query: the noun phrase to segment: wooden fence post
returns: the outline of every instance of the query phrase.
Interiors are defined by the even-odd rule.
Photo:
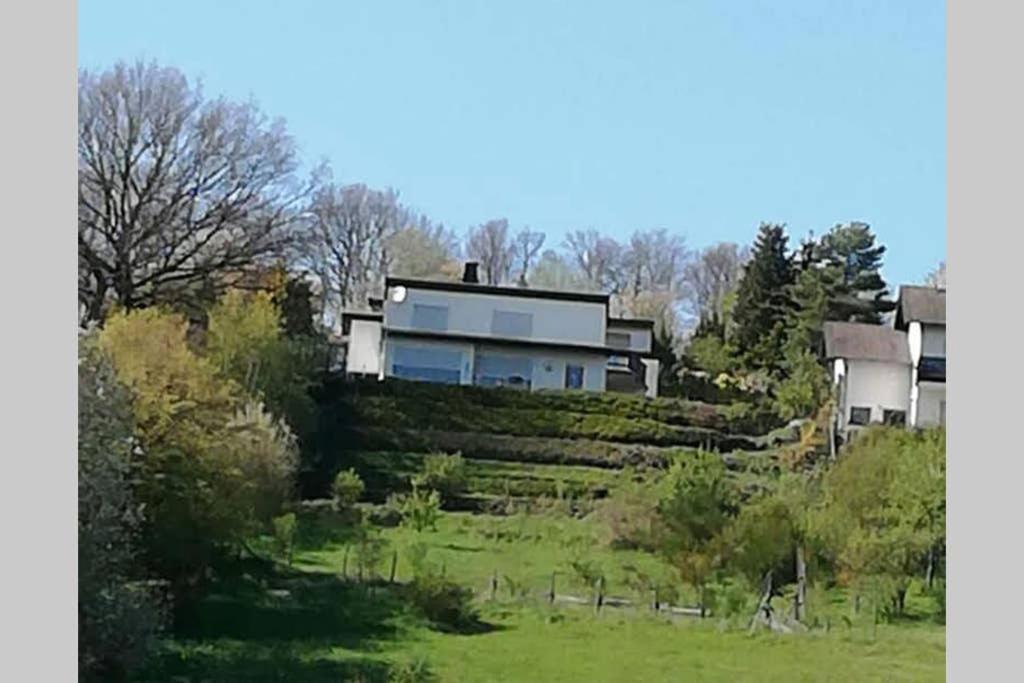
[[[491,601],[495,600],[498,587],[498,574],[497,569],[495,569],[492,576],[491,581]]]
[[[603,604],[604,594],[604,577],[602,576],[598,578],[597,586],[597,590],[595,598],[595,612],[599,612]]]
[[[553,571],[551,575],[550,589],[549,594],[549,603],[553,604],[555,600],[556,588],[556,572]]]
[[[346,545],[343,560],[342,574],[345,579],[349,578],[348,577],[347,570],[350,547],[349,545]]]
[[[395,580],[397,563],[397,549],[393,553],[390,571],[389,579],[389,583],[393,584]]]

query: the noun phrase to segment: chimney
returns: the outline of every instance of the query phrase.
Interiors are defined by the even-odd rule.
[[[479,283],[478,272],[478,263],[470,261],[465,263],[464,272],[462,280],[465,283]]]

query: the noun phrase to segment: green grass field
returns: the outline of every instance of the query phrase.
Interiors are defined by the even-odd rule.
[[[851,610],[840,594],[811,594],[810,615],[831,620],[831,628],[790,635],[745,632],[745,608],[733,618],[666,618],[644,608],[606,608],[597,614],[588,606],[548,605],[543,597],[556,570],[557,592],[583,593],[588,588],[572,578],[571,561],[584,560],[599,565],[606,575],[608,595],[631,597],[628,578],[634,568],[655,574],[669,570],[655,557],[638,552],[611,551],[602,543],[596,523],[555,514],[502,517],[447,512],[436,530],[417,533],[400,527],[384,531],[389,547],[375,574],[386,577],[393,551],[398,551],[398,581],[410,578],[406,555],[412,543],[427,545],[430,561],[444,566],[446,575],[474,589],[485,627],[471,634],[444,633],[427,624],[390,586],[355,583],[351,557],[346,580],[340,576],[345,559],[344,533],[306,533],[292,568],[266,573],[258,569],[220,584],[191,614],[184,615],[160,654],[139,681],[361,681],[414,680],[390,678],[396,665],[425,663],[439,681],[874,681],[927,681],[944,679],[945,628],[929,618],[930,605],[920,596],[911,600],[909,617],[897,624],[876,624],[865,614],[846,622]],[[496,570],[501,578],[497,598],[491,601],[490,580]],[[514,598],[509,586],[526,591]]]

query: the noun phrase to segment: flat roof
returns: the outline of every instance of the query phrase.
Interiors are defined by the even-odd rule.
[[[385,279],[385,289],[397,286],[402,286],[413,289],[464,292],[490,295],[583,302],[601,304],[607,307],[609,302],[609,296],[605,294],[552,290],[535,289],[527,287],[518,287],[500,286],[454,281],[427,280],[391,277]]]

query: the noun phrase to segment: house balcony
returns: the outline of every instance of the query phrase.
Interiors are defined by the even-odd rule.
[[[610,356],[606,365],[607,373],[606,385],[607,390],[628,393],[642,393],[646,391],[645,375],[646,369],[639,354],[626,352],[620,355]]]
[[[946,357],[924,356],[920,360],[918,366],[918,381],[942,382],[946,382]]]

